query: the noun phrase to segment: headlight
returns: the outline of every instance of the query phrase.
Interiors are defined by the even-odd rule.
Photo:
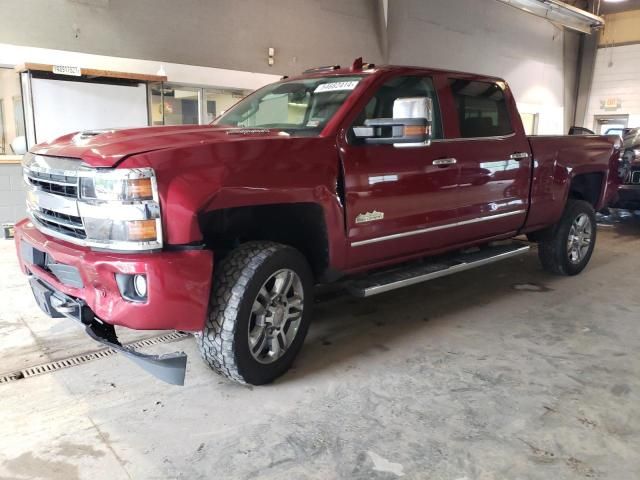
[[[153,169],[143,168],[141,169],[85,170],[80,173],[78,209],[86,231],[87,239],[94,246],[102,246],[106,249],[121,250],[148,250],[162,247],[162,231],[156,179]]]
[[[155,242],[158,238],[158,233],[156,220],[132,220],[126,221],[120,220],[89,218],[84,218],[84,224],[88,239],[99,241],[110,242]]]
[[[84,199],[92,199],[106,201],[123,201],[152,200],[154,197],[154,192],[155,184],[153,174],[149,169],[140,169],[138,170],[116,170],[108,172],[100,172],[99,170],[89,176],[81,177],[80,182],[80,197]]]

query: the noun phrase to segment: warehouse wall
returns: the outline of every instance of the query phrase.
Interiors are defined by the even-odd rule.
[[[601,30],[599,37],[599,45],[606,46],[630,44],[640,42],[640,10],[632,10],[623,12],[605,15],[604,17],[606,21],[605,28]]]
[[[522,112],[539,115],[539,134],[564,133],[572,113],[577,57],[577,35],[563,31],[549,22],[491,0],[393,0],[386,2],[373,0],[94,0],[0,0],[3,27],[0,31],[0,64],[13,64],[30,61],[153,73],[164,63],[170,81],[226,86],[228,82],[266,83],[264,75],[238,76],[240,70],[280,75],[294,74],[312,66],[340,63],[348,66],[357,55],[376,63],[410,64],[479,72],[503,77],[510,83]],[[267,65],[267,47],[276,48],[275,66]],[[388,15],[385,27],[382,5],[386,5]]]
[[[115,56],[269,73],[292,74],[311,66],[339,63],[348,66],[354,57],[362,55],[367,61],[381,63],[387,57],[392,63],[425,65],[500,75],[509,81],[523,110],[540,114],[540,133],[561,133],[566,129],[563,111],[565,92],[563,53],[563,32],[551,23],[491,0],[395,0],[388,2],[388,30],[385,35],[379,0],[215,0],[57,0],[0,0],[0,10],[4,20],[0,35],[0,42]],[[276,63],[272,68],[267,65],[267,47],[276,48]]]
[[[355,52],[378,64],[382,58],[377,32],[379,23],[376,0],[316,0],[310,1],[288,0],[57,0],[0,0],[1,23],[0,42],[123,57],[159,60],[169,62],[268,73],[295,73],[311,66],[339,63],[351,64]],[[267,61],[267,47],[276,48],[276,65],[269,68]]]
[[[273,71],[269,73],[258,73],[227,69],[197,66],[153,60],[146,60],[122,57],[115,57],[34,47],[22,46],[0,43],[0,67],[4,66],[13,67],[27,62],[58,65],[70,65],[88,68],[103,69],[124,72],[130,72],[155,75],[161,67],[170,82],[198,85],[234,88],[254,90],[281,78],[281,74]]]
[[[588,108],[584,126],[588,128],[594,129],[594,115],[629,115],[628,127],[640,127],[640,43],[615,47],[597,49],[596,63]],[[609,109],[604,109],[602,103],[608,99],[618,99],[620,107]]]
[[[14,222],[19,219],[25,217],[25,204],[26,198],[22,173],[22,168],[20,164],[8,164],[0,161],[0,224],[7,222]]]
[[[390,59],[391,63],[426,65],[436,67],[489,74],[504,77],[512,88],[523,112],[540,114],[540,133],[562,133],[565,129],[563,112],[564,98],[564,87],[563,32],[551,23],[495,1],[483,0],[449,0],[445,2],[417,0],[395,0],[389,3],[389,39]]]

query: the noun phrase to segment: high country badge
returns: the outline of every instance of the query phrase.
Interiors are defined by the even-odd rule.
[[[373,212],[369,212],[361,214],[359,214],[356,218],[356,224],[364,223],[374,221],[381,220],[384,218],[384,214],[385,213],[374,210]]]

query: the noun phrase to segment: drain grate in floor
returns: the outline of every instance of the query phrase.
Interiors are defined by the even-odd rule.
[[[110,348],[104,349],[78,355],[64,359],[46,363],[6,374],[0,376],[0,384],[2,384],[44,374],[51,373],[55,371],[80,365],[95,360],[111,356],[118,352]],[[172,332],[170,333],[126,344],[126,346],[135,349],[146,347],[178,340],[185,338],[188,334],[180,332]]]

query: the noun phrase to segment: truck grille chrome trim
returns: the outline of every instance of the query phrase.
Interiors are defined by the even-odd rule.
[[[58,175],[30,169],[25,167],[24,172],[25,182],[29,185],[43,191],[68,197],[76,198],[78,194],[78,176]]]
[[[69,235],[75,238],[84,239],[86,238],[86,233],[80,217],[68,215],[45,209],[33,209],[30,211],[32,219],[39,224],[62,234]]]
[[[353,242],[351,244],[352,247],[356,247],[401,238],[452,228],[480,222],[495,220],[511,216],[525,214],[527,210],[519,210],[509,212],[476,218],[459,222],[427,228],[405,232]]]
[[[81,246],[112,251],[131,252],[152,251],[162,248],[162,234],[161,215],[155,175],[152,169],[92,169],[86,166],[78,159],[45,156],[28,153],[23,159],[23,174],[27,189],[27,215],[37,229],[49,236]],[[153,199],[102,200],[88,197],[81,192],[81,184],[88,178],[93,180],[98,176],[117,181],[128,178],[151,178]],[[116,239],[96,235],[95,222],[101,220],[108,222],[131,222],[149,220],[155,220],[156,236],[154,240],[140,240],[121,238]]]

